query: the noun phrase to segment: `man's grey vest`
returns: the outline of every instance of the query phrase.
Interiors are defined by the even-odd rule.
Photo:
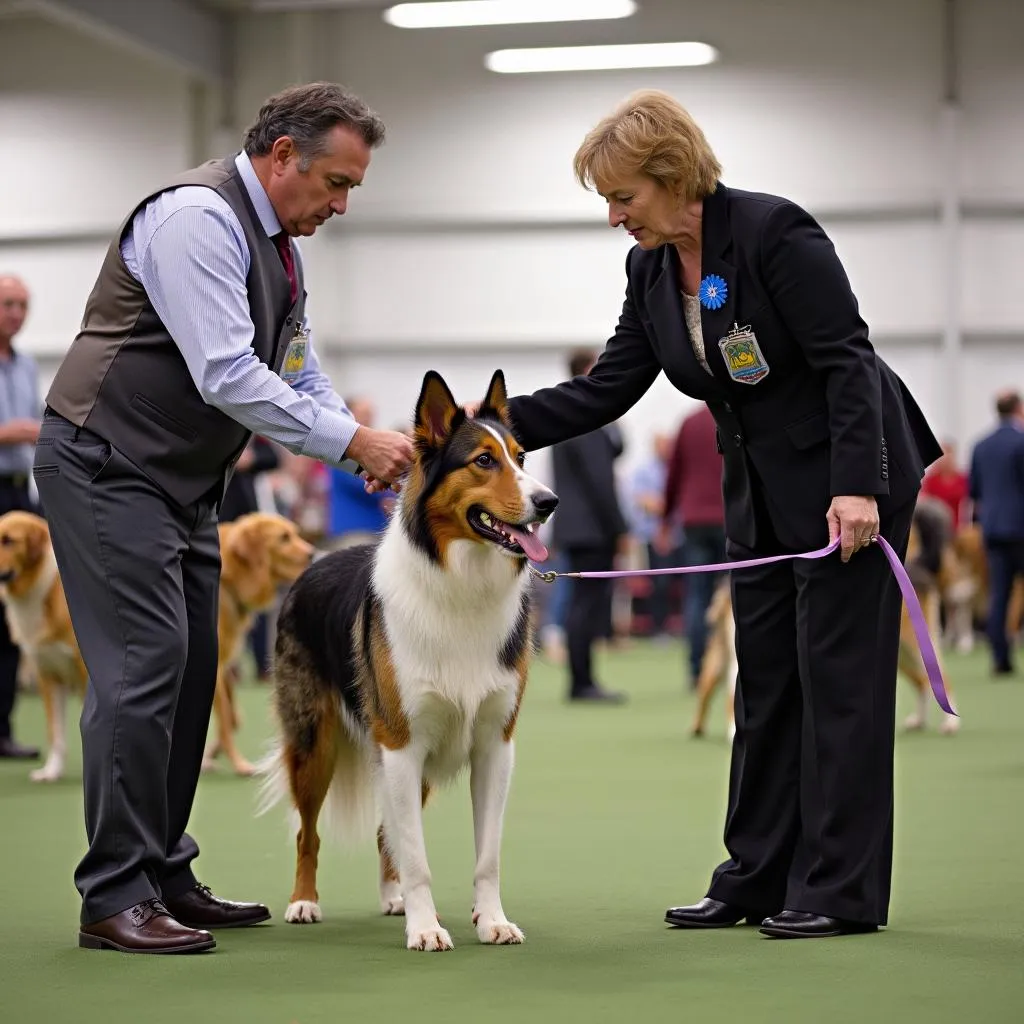
[[[248,429],[204,401],[178,348],[139,283],[129,273],[120,255],[120,241],[136,212],[160,192],[187,185],[210,187],[226,201],[241,222],[251,259],[246,281],[250,313],[254,326],[253,350],[260,360],[279,373],[288,344],[302,320],[305,296],[300,265],[295,261],[299,287],[296,304],[291,303],[289,281],[276,245],[265,233],[232,158],[205,163],[148,194],[132,209],[111,243],[86,307],[81,328],[56,374],[45,401],[55,412],[105,438],[178,503],[188,505],[224,483],[251,435]],[[212,332],[223,331],[223,325],[213,321],[207,328]]]

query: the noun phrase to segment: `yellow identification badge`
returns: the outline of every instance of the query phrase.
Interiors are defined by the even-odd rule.
[[[281,371],[281,378],[287,382],[294,381],[301,373],[305,365],[309,339],[309,332],[305,329],[299,329],[289,343],[285,355]]]
[[[731,378],[738,383],[755,384],[769,374],[769,367],[760,349],[755,335],[749,326],[741,328],[735,323],[727,336],[720,339],[718,343],[727,369]]]

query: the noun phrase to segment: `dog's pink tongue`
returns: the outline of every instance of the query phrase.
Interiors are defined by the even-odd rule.
[[[530,560],[536,562],[543,562],[550,556],[547,548],[538,538],[535,534],[509,526],[508,532],[519,545]]]

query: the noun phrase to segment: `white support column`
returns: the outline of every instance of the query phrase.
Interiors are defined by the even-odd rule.
[[[959,104],[957,50],[957,0],[944,0],[943,103],[940,121],[941,142],[940,163],[942,178],[941,211],[942,280],[944,298],[942,344],[942,391],[945,399],[936,428],[957,441],[958,447],[963,445],[963,420],[961,292],[963,279],[961,254],[962,242],[962,208],[960,190],[960,129],[961,113]]]

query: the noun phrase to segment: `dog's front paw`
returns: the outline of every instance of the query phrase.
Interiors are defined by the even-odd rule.
[[[921,731],[925,729],[925,721],[922,715],[916,712],[909,715],[903,722],[903,729],[908,732]]]
[[[404,900],[401,895],[390,897],[381,897],[381,909],[383,914],[387,916],[401,916],[405,914]]]
[[[322,913],[319,905],[316,901],[300,900],[289,904],[285,912],[285,921],[289,923],[316,923],[322,921]]]
[[[522,944],[525,940],[524,934],[517,925],[503,918],[497,918],[480,914],[473,914],[473,920],[480,943],[497,945]]]
[[[232,766],[235,773],[240,776],[248,777],[256,774],[256,767],[244,758],[240,757],[232,762]]]
[[[944,735],[952,735],[957,733],[960,728],[960,718],[949,715],[946,715],[938,731]]]
[[[454,948],[454,944],[449,934],[437,921],[433,925],[420,929],[407,929],[407,949],[432,952],[450,950]]]

